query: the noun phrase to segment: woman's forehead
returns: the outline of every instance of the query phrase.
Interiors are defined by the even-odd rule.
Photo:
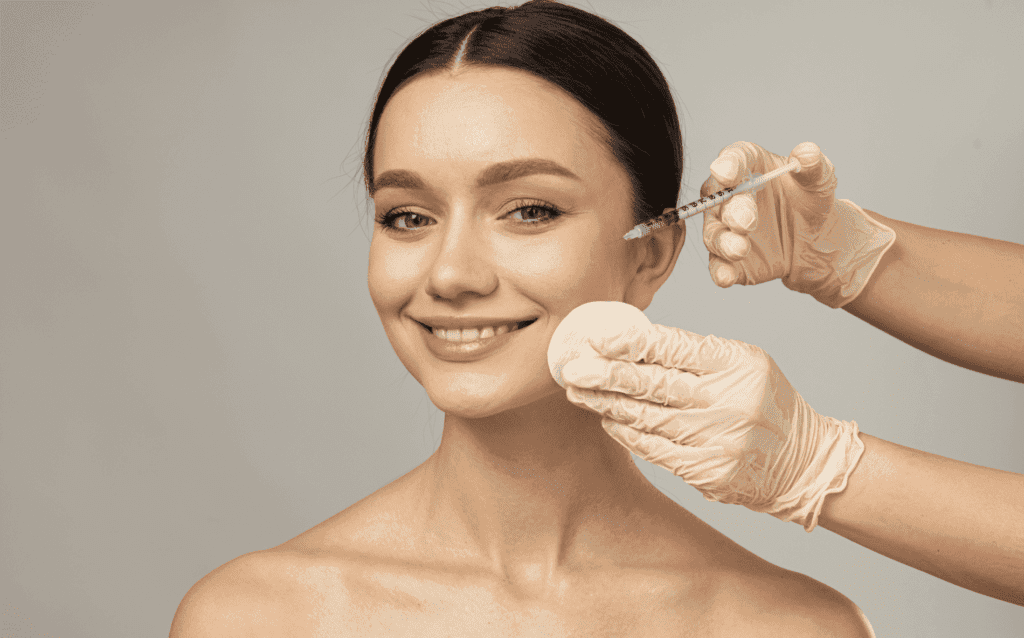
[[[602,163],[613,159],[602,134],[603,128],[596,116],[558,86],[525,71],[498,67],[472,67],[455,72],[443,71],[417,77],[401,88],[390,99],[380,119],[374,151],[375,172],[396,168],[402,163],[420,160],[500,162],[519,157],[544,157],[570,165],[572,171],[591,174]]]

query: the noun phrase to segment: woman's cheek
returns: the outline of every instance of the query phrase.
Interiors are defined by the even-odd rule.
[[[592,249],[591,244],[586,238],[578,236],[551,237],[541,241],[510,243],[501,251],[498,263],[504,272],[521,279],[520,284],[534,294],[563,296],[574,291],[585,292],[592,289],[600,289],[608,284],[608,258],[602,259],[600,251]]]
[[[392,250],[371,245],[368,264],[368,286],[374,304],[379,311],[390,305],[403,303],[410,295],[420,277],[424,262],[424,255],[410,246],[404,246],[400,249]]]

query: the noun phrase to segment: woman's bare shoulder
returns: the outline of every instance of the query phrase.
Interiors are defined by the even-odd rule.
[[[394,509],[388,490],[381,490],[277,547],[242,555],[215,569],[194,585],[181,601],[172,624],[170,638],[191,638],[247,636],[313,635],[319,626],[338,622],[338,616],[353,608],[355,595],[366,589],[361,584],[365,563],[386,562],[386,554],[375,551],[388,546],[377,538],[364,538],[383,536],[390,523],[388,512]]]
[[[352,587],[344,558],[339,556],[317,556],[281,546],[243,555],[217,568],[194,585],[181,601],[172,623],[170,638],[192,638],[248,636],[313,635],[324,622],[328,622],[327,613],[336,614],[350,608]]]
[[[694,561],[680,562],[678,568],[669,571],[679,577],[681,582],[694,582],[697,586],[688,588],[677,587],[684,597],[674,601],[674,605],[686,610],[697,600],[705,611],[703,625],[714,629],[710,635],[759,637],[782,636],[795,638],[827,636],[838,638],[873,638],[873,633],[863,613],[851,600],[834,589],[806,575],[785,569],[763,559],[689,513],[677,513],[676,529],[689,529],[691,533],[681,545],[689,549],[679,555],[697,556]]]
[[[874,638],[873,630],[860,608],[843,594],[813,578],[765,562],[755,568],[726,571],[718,580],[715,599],[715,626],[725,631],[722,635],[741,635],[753,637],[784,636],[795,638],[828,636],[835,638]]]

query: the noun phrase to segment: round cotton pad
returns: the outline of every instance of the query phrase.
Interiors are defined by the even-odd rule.
[[[639,331],[647,331],[652,324],[643,312],[630,304],[613,301],[597,301],[586,303],[572,310],[560,323],[552,335],[547,354],[549,370],[556,382],[564,388],[566,385],[561,375],[562,368],[571,361],[583,357],[601,357],[590,344],[587,338],[618,335],[630,330]]]

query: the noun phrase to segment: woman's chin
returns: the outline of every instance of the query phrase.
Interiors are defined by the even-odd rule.
[[[552,379],[541,387],[524,386],[514,390],[508,388],[507,384],[499,384],[489,377],[479,377],[471,382],[467,379],[464,383],[454,380],[444,388],[427,388],[428,395],[432,403],[446,415],[466,419],[484,419],[505,412],[527,406],[558,393],[565,393]]]

